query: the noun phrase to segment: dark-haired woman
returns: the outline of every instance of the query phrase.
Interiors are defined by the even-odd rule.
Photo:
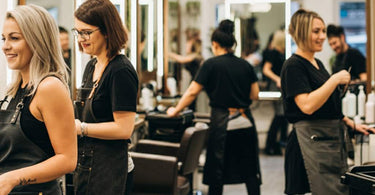
[[[233,35],[234,27],[234,22],[225,19],[213,33],[211,38],[212,46],[212,50],[215,56],[204,62],[195,79],[184,94],[177,106],[168,109],[166,113],[170,116],[176,116],[182,109],[186,107],[196,98],[200,91],[204,88],[209,96],[211,109],[211,119],[206,159],[203,182],[209,185],[209,195],[219,195],[223,193],[223,184],[245,183],[249,194],[260,194],[260,185],[261,181],[258,154],[258,145],[257,134],[253,118],[249,109],[252,100],[258,99],[259,87],[257,83],[257,78],[251,65],[246,61],[235,56],[233,52],[236,41]]]
[[[76,120],[76,127],[77,135],[79,135],[78,162],[74,177],[75,191],[76,194],[104,194],[119,195],[125,193],[125,186],[128,169],[128,140],[132,133],[134,126],[136,107],[136,102],[138,87],[138,80],[136,72],[130,62],[125,56],[120,54],[120,50],[123,49],[127,41],[127,35],[115,6],[108,0],[90,0],[83,3],[75,12],[75,26],[74,33],[77,37],[80,48],[83,52],[95,57],[87,63],[84,73],[82,84],[81,94],[87,94],[87,97],[80,97],[84,106],[81,115],[80,120]]]

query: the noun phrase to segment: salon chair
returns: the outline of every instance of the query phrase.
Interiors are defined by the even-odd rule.
[[[189,127],[185,130],[180,143],[176,143],[161,141],[144,139],[139,141],[136,146],[135,151],[131,153],[135,166],[133,182],[133,194],[138,195],[149,195],[153,194],[162,195],[183,195],[192,194],[193,174],[198,165],[199,157],[205,144],[206,136],[209,128],[207,127]]]

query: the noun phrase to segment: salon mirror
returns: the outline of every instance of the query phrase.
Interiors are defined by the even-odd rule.
[[[141,76],[141,83],[146,83],[152,80],[156,80],[156,71],[157,67],[156,58],[156,29],[157,25],[156,16],[157,11],[156,8],[156,0],[139,0],[138,3],[139,4],[138,11],[139,9],[138,18],[139,16],[138,23],[138,28],[139,32],[138,33],[140,41],[138,45],[138,52],[140,63],[138,63],[138,71]]]
[[[137,70],[139,78],[141,84],[154,83],[155,91],[161,89],[163,81],[162,80],[164,67],[163,46],[163,31],[164,33],[163,24],[163,14],[164,0],[137,0],[136,8],[132,6],[131,11],[132,13],[131,15],[132,25],[135,20],[137,24],[131,30],[131,34],[135,33],[136,35],[137,44],[135,48],[137,49]],[[137,18],[133,18],[134,15]]]
[[[191,44],[193,39],[197,39],[201,40],[201,27],[204,22],[201,17],[202,7],[201,9],[202,0],[168,0],[168,16],[167,14],[168,27],[166,31],[168,32],[168,47],[167,52],[177,54],[184,56],[191,52]],[[170,81],[176,82],[175,86],[178,88],[174,90],[170,89],[173,92],[169,94],[171,95],[181,94],[186,90],[190,83],[193,77],[189,71],[189,67],[192,62],[182,62],[170,57],[171,56],[165,55],[168,60],[168,67],[167,76]],[[200,47],[199,50],[203,50]]]
[[[267,91],[268,89],[266,80],[263,75],[262,70],[262,51],[267,48],[269,38],[271,34],[278,30],[285,30],[285,28],[288,24],[290,17],[290,0],[277,0],[256,1],[242,0],[244,1],[227,0],[225,4],[225,17],[229,18],[235,22],[235,35],[237,42],[237,48],[236,46],[235,54],[247,60],[251,64],[252,64],[259,80],[261,91]],[[290,36],[286,33],[286,46],[285,50],[286,58],[291,54]]]
[[[168,44],[168,52],[180,53],[181,51],[181,35],[180,14],[180,4],[179,0],[168,0],[168,14],[167,18],[168,22],[168,38],[167,36]],[[174,77],[178,82],[181,78],[181,68],[179,65],[168,60],[168,77]]]

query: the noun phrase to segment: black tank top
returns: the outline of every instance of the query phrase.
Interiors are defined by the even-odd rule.
[[[42,149],[49,157],[55,155],[52,145],[50,141],[45,123],[40,121],[33,116],[30,111],[29,108],[32,98],[31,96],[27,96],[24,100],[24,107],[21,112],[20,124],[23,132],[26,136],[29,139]],[[7,108],[7,110],[15,110],[16,106],[19,102],[24,94],[27,93],[26,88],[20,88],[17,92],[15,97],[11,100]]]

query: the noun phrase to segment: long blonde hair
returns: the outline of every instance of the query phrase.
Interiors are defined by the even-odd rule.
[[[58,27],[51,15],[42,7],[34,5],[24,5],[22,6],[18,6],[13,10],[7,12],[6,19],[14,19],[17,23],[26,42],[33,54],[29,63],[30,68],[29,75],[30,79],[27,88],[32,89],[30,93],[31,95],[35,93],[37,87],[44,78],[49,75],[56,75],[68,88],[67,84],[68,78],[67,67],[64,61],[60,47],[59,38]],[[20,72],[15,71],[14,79],[7,92],[8,95],[15,96],[22,80]]]

